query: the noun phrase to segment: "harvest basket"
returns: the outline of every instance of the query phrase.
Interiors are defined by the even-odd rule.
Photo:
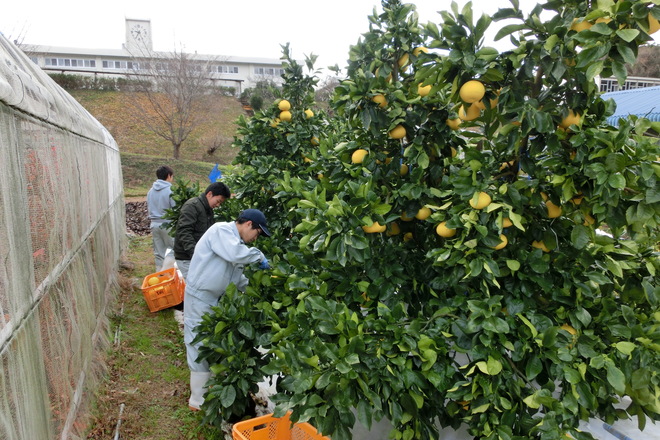
[[[170,268],[159,272],[148,275],[144,278],[141,289],[150,311],[154,312],[180,304],[183,300],[185,287],[185,283],[182,277],[180,277],[176,268]],[[156,276],[160,281],[153,285],[149,285],[149,279]]]
[[[330,438],[323,436],[311,425],[307,423],[297,423],[292,426],[289,417],[290,412],[282,418],[276,418],[271,414],[251,419],[234,424],[232,430],[233,440],[330,440]]]

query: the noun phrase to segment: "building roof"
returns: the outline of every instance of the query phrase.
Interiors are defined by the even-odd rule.
[[[616,109],[614,115],[610,116],[606,121],[611,125],[616,126],[620,118],[626,118],[630,115],[635,115],[639,117],[643,117],[655,122],[660,122],[660,86],[640,88],[606,93],[602,95],[603,99],[613,99],[616,104]]]

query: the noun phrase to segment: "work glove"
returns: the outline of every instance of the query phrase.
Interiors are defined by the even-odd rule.
[[[260,262],[259,267],[260,269],[265,270],[270,269],[269,261],[264,256],[264,259]]]

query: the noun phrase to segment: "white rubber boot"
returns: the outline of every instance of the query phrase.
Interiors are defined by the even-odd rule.
[[[205,386],[211,375],[211,372],[190,372],[190,388],[191,394],[189,400],[189,405],[190,409],[195,410],[199,410],[204,401],[204,397],[203,397],[207,390]]]

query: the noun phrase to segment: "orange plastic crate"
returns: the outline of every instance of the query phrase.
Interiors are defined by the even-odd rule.
[[[272,413],[264,416],[251,419],[234,424],[232,430],[232,435],[234,440],[330,440],[330,438],[322,435],[311,425],[307,423],[297,423],[292,426],[289,418],[289,414],[281,418],[275,418]]]
[[[148,275],[144,278],[141,289],[150,311],[154,312],[180,304],[183,300],[185,288],[185,283],[182,277],[179,276],[178,271],[174,268],[170,268],[159,272]],[[148,280],[153,277],[158,277],[160,281],[157,284],[150,286]]]

